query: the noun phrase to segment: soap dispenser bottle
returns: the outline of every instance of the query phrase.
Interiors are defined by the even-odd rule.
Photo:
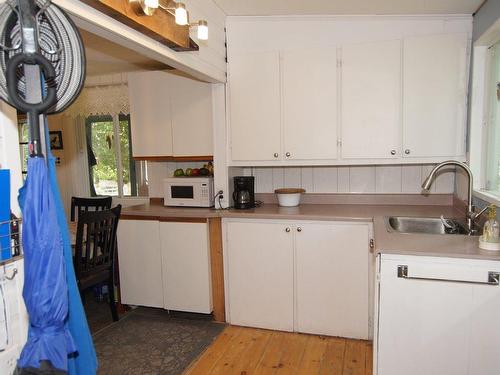
[[[488,220],[485,222],[483,230],[483,241],[488,242],[498,243],[500,240],[500,227],[499,223],[496,219],[496,205],[490,205],[488,213]]]

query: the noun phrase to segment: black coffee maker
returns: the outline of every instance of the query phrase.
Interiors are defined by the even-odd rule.
[[[234,208],[239,209],[247,209],[255,207],[254,180],[254,176],[234,176],[234,190],[233,194]]]

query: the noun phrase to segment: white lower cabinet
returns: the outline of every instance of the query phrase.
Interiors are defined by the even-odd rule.
[[[229,304],[228,305],[231,324],[289,331],[293,331],[293,240],[290,225],[279,223],[241,222],[228,222],[227,227],[227,240],[226,275]]]
[[[118,227],[118,255],[120,282],[121,302],[125,304],[163,308],[164,304],[162,280],[162,266],[160,248],[159,221],[146,220],[120,220]]]
[[[369,241],[372,227],[367,223],[327,222],[295,222],[287,221],[226,219],[225,223],[226,239],[225,256],[226,306],[228,318],[231,324],[289,331],[294,331],[365,339],[369,337],[369,267],[370,262]]]
[[[369,252],[368,247],[369,229],[368,225],[328,223],[301,224],[297,224],[295,236],[296,262],[296,330],[300,332],[364,339],[368,338],[369,290]]]
[[[192,312],[205,313],[212,313],[211,284],[208,233],[207,223],[160,222],[161,255],[162,259],[164,309]]]
[[[500,370],[500,357],[498,353],[498,337],[500,337],[500,322],[497,315],[500,310],[500,287],[496,281],[500,272],[500,262],[479,260],[390,255],[382,254],[377,263],[378,285],[377,291],[378,295],[376,309],[378,324],[374,325],[379,330],[375,334],[375,375],[394,375],[403,373],[407,375],[491,375],[498,374]]]
[[[118,229],[118,252],[121,298],[122,303],[127,304],[163,308],[173,310],[201,313],[212,313],[212,304],[208,228],[206,223],[163,222],[144,220],[121,220]]]

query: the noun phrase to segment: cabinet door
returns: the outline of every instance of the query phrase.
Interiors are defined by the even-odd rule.
[[[291,227],[286,224],[272,223],[242,222],[227,222],[227,231],[226,272],[229,316],[231,324],[288,331],[293,331],[293,232],[285,229]]]
[[[282,52],[283,101],[284,145],[284,159],[305,160],[337,159],[337,56],[335,48]]]
[[[471,330],[469,374],[494,375],[500,373],[500,358],[498,350],[498,339],[500,336],[500,323],[498,317],[498,313],[500,310],[500,287],[488,285],[474,285],[472,301],[470,308],[474,313],[471,320]],[[483,273],[486,277],[487,272],[491,271],[500,273],[500,262],[489,262],[488,266],[483,267]]]
[[[118,253],[121,299],[122,303],[127,304],[163,308],[164,304],[163,296],[162,275],[160,248],[159,221],[135,220],[121,220],[118,227]]]
[[[472,310],[471,304],[473,291],[472,284],[451,282],[407,279],[398,277],[398,265],[408,265],[408,276],[444,279],[459,279],[465,276],[463,270],[455,268],[437,260],[428,261],[412,260],[385,260],[383,255],[380,274],[378,338],[378,359],[378,375],[399,375],[403,370],[406,375],[450,375],[485,374],[481,371],[468,373],[469,334]]]
[[[165,309],[201,313],[212,313],[210,266],[209,256],[208,229],[206,223],[193,223],[161,222],[160,227],[161,249],[163,276],[164,305]]]
[[[172,83],[171,88],[172,122],[173,156],[204,156],[213,154],[213,137],[212,114],[212,97],[211,84],[196,81],[188,78],[171,75],[170,80]]]
[[[364,339],[368,339],[369,285],[369,238],[368,225],[344,223],[313,223],[309,224],[298,224],[296,230],[296,325],[295,330],[301,332]]]
[[[342,158],[349,159],[397,158],[401,156],[401,44],[399,40],[347,45],[342,48],[342,115],[341,119],[342,135]]]
[[[265,52],[231,57],[229,61],[229,77],[230,143],[232,160],[240,161],[253,160],[258,161],[275,160],[281,157],[280,151],[281,147],[281,120],[279,52]]]
[[[403,147],[404,157],[444,157],[463,156],[465,152],[466,92],[467,76],[467,36],[463,34],[443,34],[408,38],[404,39],[403,98]]]
[[[170,96],[168,92],[168,73],[162,72],[142,72],[140,73],[129,73],[128,78],[131,124],[132,153],[134,157],[155,156],[172,156],[172,136],[171,113]]]

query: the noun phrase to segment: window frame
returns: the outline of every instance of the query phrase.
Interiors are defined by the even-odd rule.
[[[85,118],[85,140],[88,142],[91,129],[91,124],[97,122],[113,122],[113,138],[115,153],[115,159],[117,167],[117,174],[118,194],[113,198],[128,199],[140,198],[138,197],[137,180],[135,164],[133,157],[131,134],[131,123],[130,114],[118,113],[120,114],[96,115],[92,115]],[[124,191],[122,155],[120,140],[120,121],[127,121],[128,125],[129,159],[129,164],[131,191],[131,195],[124,195],[123,191]],[[93,168],[91,167],[89,162],[87,162],[87,166],[89,174],[89,181],[88,179],[90,194],[91,196],[95,197],[99,196],[92,187],[94,185],[93,176]]]
[[[486,189],[487,181],[487,168],[488,132],[490,116],[491,98],[491,57],[490,48],[500,41],[500,18],[489,29],[474,42],[473,49],[473,57],[471,81],[470,87],[471,91],[470,98],[470,111],[469,116],[470,120],[469,133],[469,160],[471,169],[475,177],[473,195],[492,204],[500,205],[500,191]]]

